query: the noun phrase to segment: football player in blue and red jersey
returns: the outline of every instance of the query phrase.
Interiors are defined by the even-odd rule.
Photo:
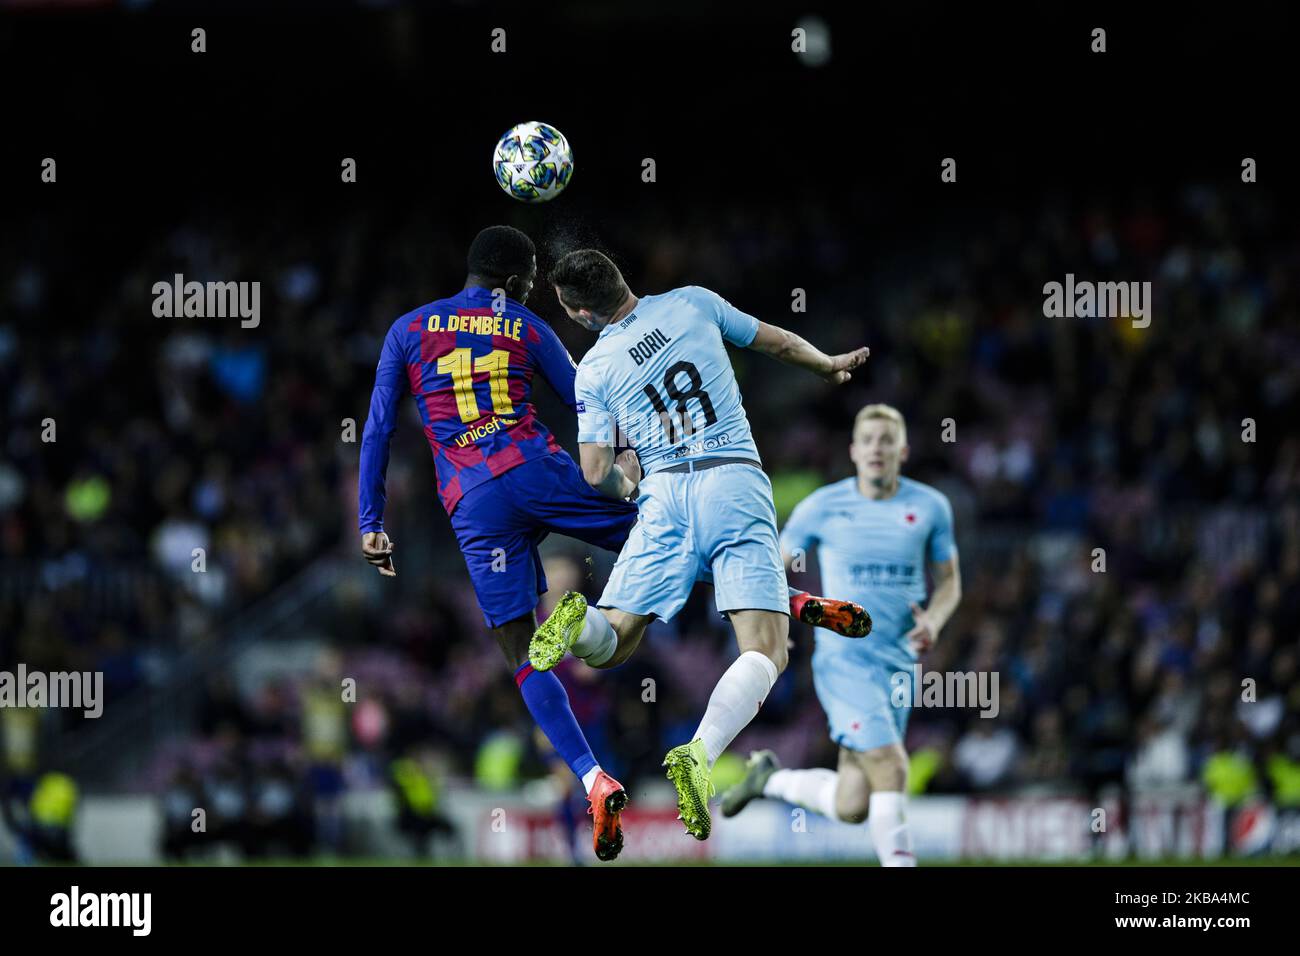
[[[524,306],[538,273],[534,244],[523,232],[503,225],[482,230],[469,247],[467,284],[461,292],[410,311],[392,325],[383,344],[360,454],[359,517],[363,555],[385,575],[394,576],[393,543],[384,530],[385,478],[390,442],[402,394],[414,396],[435,461],[440,497],[448,513],[487,624],[514,669],[516,683],[534,720],[585,787],[593,819],[595,853],[602,861],[615,858],[624,844],[619,815],[628,801],[623,787],[600,768],[572,712],[566,691],[554,672],[533,669],[527,651],[536,627],[535,608],[547,586],[537,545],[552,530],[617,553],[626,541],[639,512],[634,502],[607,498],[588,485],[579,468],[536,415],[529,398],[534,376],[540,373],[568,406],[580,413],[574,396],[575,364],[551,327]],[[859,606],[792,591],[791,614],[800,620],[845,632],[870,626]],[[617,459],[626,471],[640,476],[634,452],[626,451]]]

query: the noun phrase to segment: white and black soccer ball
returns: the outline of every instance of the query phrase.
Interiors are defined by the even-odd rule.
[[[531,203],[548,201],[556,197],[567,185],[573,173],[573,155],[567,139],[554,127],[545,123],[533,121],[515,125],[499,139],[494,150],[493,163],[496,181],[507,194],[518,200]]]

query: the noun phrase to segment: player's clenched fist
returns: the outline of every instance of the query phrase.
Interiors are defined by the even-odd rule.
[[[851,352],[837,355],[831,357],[831,370],[822,376],[825,380],[834,385],[839,385],[851,380],[851,371],[863,365],[870,353],[868,347],[861,347]]]
[[[635,450],[629,448],[618,454],[616,458],[616,462],[633,485],[634,489],[639,483],[642,477],[642,470]]]
[[[927,611],[923,609],[915,602],[910,602],[910,607],[913,615],[914,627],[904,635],[914,652],[920,655],[928,652],[933,645],[937,637],[938,630]]]
[[[392,555],[394,549],[393,543],[385,532],[367,532],[362,535],[362,551],[366,561],[376,567],[383,576],[396,576]]]

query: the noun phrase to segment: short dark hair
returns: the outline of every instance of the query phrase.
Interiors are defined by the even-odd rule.
[[[627,295],[627,286],[617,266],[605,254],[593,249],[583,249],[567,253],[552,269],[551,278],[565,304],[576,310],[585,309],[601,317],[613,316]]]
[[[512,275],[527,276],[534,267],[535,245],[525,233],[511,226],[495,225],[485,228],[477,234],[468,251],[467,262],[469,274],[479,277],[504,280]]]

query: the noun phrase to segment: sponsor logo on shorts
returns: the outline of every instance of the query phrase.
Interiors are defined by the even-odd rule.
[[[680,446],[665,454],[664,461],[670,461],[678,460],[709,451],[715,450],[730,443],[730,436],[724,433],[723,435]]]

